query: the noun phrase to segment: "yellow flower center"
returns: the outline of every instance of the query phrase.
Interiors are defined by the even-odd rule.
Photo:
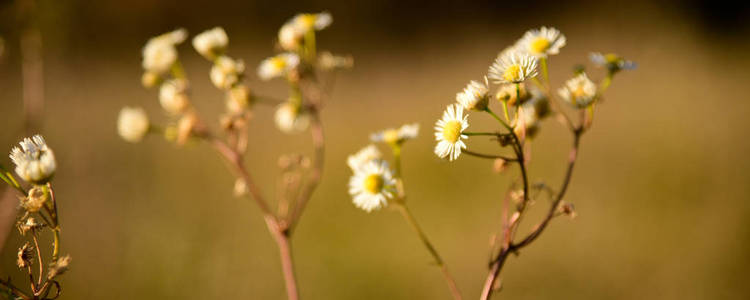
[[[286,66],[286,60],[280,57],[273,57],[270,62],[273,67],[278,70],[283,70]]]
[[[449,121],[444,125],[443,130],[443,139],[451,143],[455,143],[458,141],[461,134],[461,130],[462,126],[461,122],[457,121],[453,120],[455,121]]]
[[[536,53],[542,53],[546,51],[549,47],[550,45],[550,41],[543,37],[538,37],[530,43],[530,48],[531,52]]]
[[[301,17],[299,21],[302,26],[302,27],[308,30],[312,29],[315,23],[316,19],[316,15],[312,14],[306,14],[302,16]]]
[[[365,178],[363,186],[364,186],[365,191],[370,192],[368,193],[374,194],[378,193],[382,190],[384,185],[384,181],[381,175],[377,174],[371,174]]]
[[[580,98],[585,96],[586,94],[585,90],[583,85],[579,85],[572,91],[572,95],[576,98]]]
[[[517,65],[512,65],[506,68],[505,73],[504,71],[503,77],[506,81],[513,82],[517,82],[521,74],[521,68],[520,66],[516,64]]]
[[[604,56],[607,63],[615,63],[620,59],[619,56],[613,53],[609,53],[611,54],[607,54]]]
[[[392,129],[383,132],[383,138],[385,142],[389,144],[393,144],[397,143],[399,139],[399,135],[398,130]]]

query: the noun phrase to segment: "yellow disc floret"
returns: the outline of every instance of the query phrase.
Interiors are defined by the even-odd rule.
[[[549,40],[543,37],[538,37],[530,43],[529,48],[529,50],[533,53],[543,53],[549,48],[551,44]]]
[[[461,134],[462,124],[458,121],[452,120],[454,121],[450,121],[446,122],[443,128],[443,139],[451,143],[455,143],[458,141]]]
[[[365,190],[366,191],[371,194],[375,194],[379,193],[383,189],[384,183],[383,177],[379,174],[371,174],[365,178],[363,185]]]
[[[515,64],[506,68],[503,74],[503,77],[506,81],[511,82],[517,82],[521,74],[521,68],[519,65]]]

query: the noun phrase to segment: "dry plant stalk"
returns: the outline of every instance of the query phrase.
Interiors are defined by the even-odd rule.
[[[9,299],[15,299],[19,298],[24,300],[57,299],[62,292],[58,277],[68,270],[71,260],[70,255],[60,256],[60,233],[61,229],[55,194],[51,181],[56,169],[56,163],[54,154],[41,136],[36,135],[20,142],[20,148],[13,148],[10,157],[16,166],[15,172],[26,184],[19,182],[12,173],[0,166],[0,178],[19,193],[21,206],[25,213],[17,222],[17,227],[21,235],[30,238],[19,250],[16,265],[27,273],[31,291],[25,291],[11,282],[10,278],[5,280],[0,279],[1,292]],[[40,243],[40,235],[46,231],[51,231],[53,237],[51,258],[46,269]]]
[[[449,105],[435,125],[436,155],[454,162],[462,154],[490,160],[495,170],[499,173],[512,164],[518,165],[519,179],[511,185],[503,201],[501,234],[497,234],[492,243],[490,269],[482,289],[481,299],[489,299],[498,286],[498,278],[508,256],[528,246],[542,234],[553,218],[564,215],[575,217],[574,206],[563,199],[571,181],[582,135],[591,127],[596,105],[602,102],[602,95],[609,86],[615,74],[622,70],[633,69],[635,64],[614,54],[591,53],[591,59],[597,66],[606,68],[606,73],[598,83],[591,81],[582,66],[576,67],[572,78],[554,94],[550,91],[547,65],[550,55],[557,55],[567,40],[557,29],[543,27],[528,31],[513,45],[500,52],[482,81],[471,81],[456,97],[456,103]],[[404,142],[417,137],[418,125],[412,124],[396,129],[388,129],[372,135],[371,140],[389,145],[393,154],[393,171],[374,145],[369,145],[347,159],[353,174],[349,183],[349,191],[356,206],[369,212],[391,204],[395,205],[415,230],[443,274],[454,299],[461,299],[461,295],[437,250],[427,239],[406,206],[404,185],[401,175],[400,151]],[[529,162],[530,142],[541,129],[542,119],[554,114],[555,118],[571,131],[572,145],[567,161],[568,166],[562,183],[556,192],[544,183],[531,185],[527,168]],[[551,204],[542,220],[528,233],[518,237],[518,227],[538,197],[549,196]],[[468,115],[465,111],[486,113],[499,123],[497,130],[482,132],[468,131]],[[480,153],[470,150],[465,142],[471,136],[488,138],[502,149],[509,147],[511,154]],[[492,96],[490,81],[498,86],[494,96],[503,110],[502,117],[490,109]],[[579,115],[575,122],[560,105],[561,101],[566,102]],[[519,181],[522,188],[516,189]]]
[[[320,115],[328,90],[322,79],[334,77],[335,71],[352,67],[352,59],[324,52],[319,54],[316,45],[316,32],[328,27],[332,21],[330,14],[325,12],[314,14],[299,14],[284,24],[279,31],[278,42],[280,53],[261,62],[257,70],[258,77],[265,81],[277,78],[284,79],[289,87],[289,95],[285,101],[252,93],[244,81],[245,63],[227,55],[228,37],[223,28],[217,27],[198,34],[192,40],[193,47],[202,56],[213,63],[209,76],[213,85],[224,92],[226,112],[220,118],[220,135],[208,127],[191,104],[188,81],[177,54],[177,46],[187,39],[187,31],[180,29],[150,39],[143,50],[143,66],[145,70],[142,80],[145,87],[159,87],[159,103],[169,115],[172,123],[162,130],[151,124],[143,109],[126,107],[121,111],[118,123],[118,131],[122,138],[131,142],[140,142],[147,133],[162,131],[167,139],[181,145],[193,140],[206,142],[225,160],[236,178],[235,195],[246,195],[256,203],[279,250],[288,299],[299,299],[299,294],[295,276],[291,245],[292,234],[321,179],[325,153],[325,142]],[[251,120],[253,105],[276,105],[275,124],[282,132],[291,134],[309,131],[313,150],[312,158],[299,155],[284,156],[278,161],[283,171],[276,209],[272,208],[245,165],[248,146],[248,124]]]

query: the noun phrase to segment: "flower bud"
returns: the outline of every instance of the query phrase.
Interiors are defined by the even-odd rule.
[[[48,189],[44,186],[35,185],[32,189],[29,190],[27,197],[22,198],[21,205],[24,209],[31,213],[38,212],[43,206],[50,197]]]
[[[228,38],[226,33],[223,28],[219,27],[214,28],[203,32],[194,37],[192,43],[197,52],[206,58],[212,60],[224,53],[228,44]]]
[[[138,107],[124,107],[120,112],[118,120],[118,134],[125,140],[132,143],[136,143],[141,141],[148,131],[150,126],[148,117],[143,109]]]

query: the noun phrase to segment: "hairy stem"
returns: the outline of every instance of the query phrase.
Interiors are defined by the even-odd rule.
[[[289,229],[291,232],[296,225],[297,225],[306,206],[320,182],[322,175],[324,165],[325,151],[324,134],[318,110],[313,108],[311,124],[310,127],[312,142],[314,149],[314,156],[313,167],[306,184],[299,195],[292,214],[289,219]]]

